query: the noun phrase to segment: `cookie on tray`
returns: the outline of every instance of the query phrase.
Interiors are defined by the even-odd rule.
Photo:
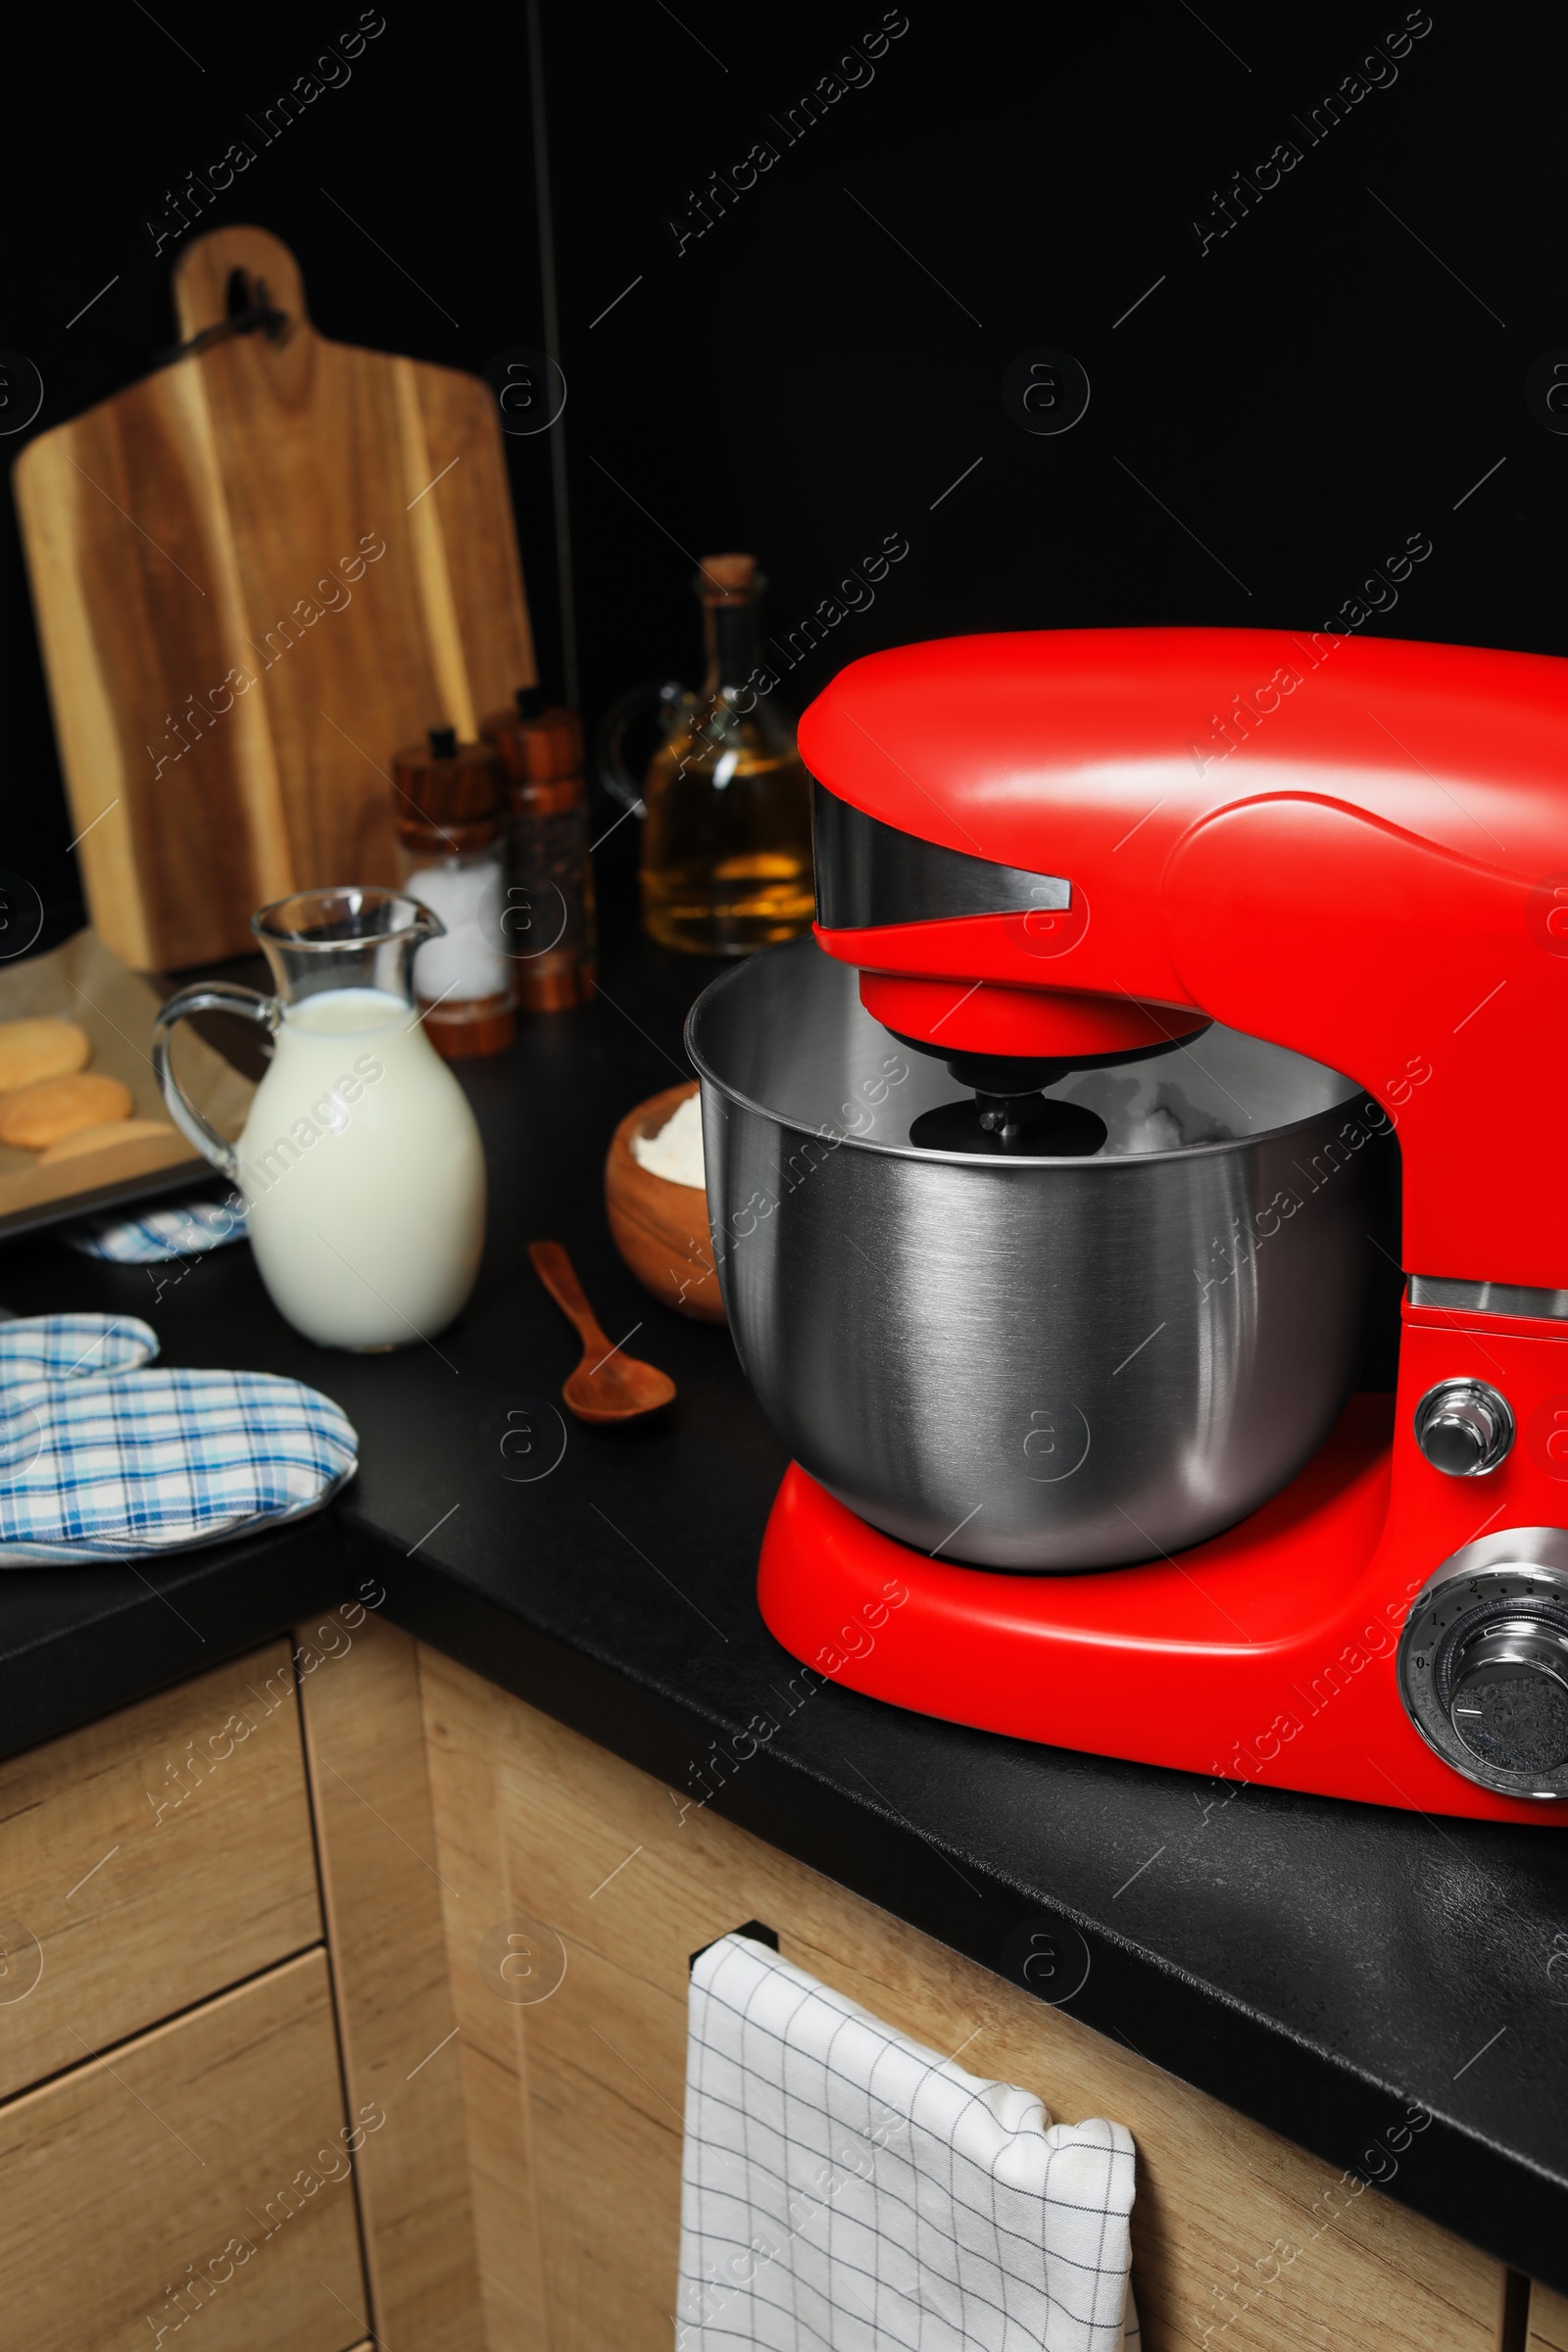
[[[134,1103],[129,1089],[117,1079],[99,1073],[80,1073],[34,1082],[0,1097],[0,1146],[38,1152],[78,1131],[129,1118]]]
[[[147,1118],[132,1117],[73,1132],[48,1147],[42,1154],[40,1165],[51,1165],[67,1159],[86,1156],[114,1146],[150,1139],[175,1137],[176,1131],[168,1122]]]
[[[60,1017],[24,1017],[0,1023],[0,1097],[34,1083],[69,1076],[83,1069],[91,1055],[91,1044],[86,1032],[77,1023]]]

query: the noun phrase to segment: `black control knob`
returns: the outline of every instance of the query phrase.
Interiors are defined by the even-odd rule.
[[[1504,1530],[1473,1542],[1448,1557],[1414,1602],[1401,1635],[1397,1659],[1398,1686],[1405,1709],[1421,1737],[1455,1772],[1500,1793],[1533,1798],[1568,1798],[1568,1529],[1534,1527]]]
[[[1446,1475],[1470,1477],[1484,1475],[1497,1467],[1506,1456],[1514,1440],[1514,1419],[1506,1399],[1489,1384],[1477,1380],[1455,1379],[1438,1384],[1423,1396],[1415,1414],[1415,1438],[1426,1459]]]

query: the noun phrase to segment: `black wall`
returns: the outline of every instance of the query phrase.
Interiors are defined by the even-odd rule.
[[[197,224],[251,218],[295,248],[323,332],[476,370],[511,346],[552,347],[569,387],[559,425],[507,443],[546,681],[597,710],[632,678],[693,669],[695,558],[725,547],[755,548],[772,584],[765,624],[782,642],[859,569],[858,603],[790,673],[798,707],[844,662],[886,642],[979,628],[1157,622],[1316,626],[1335,613],[1382,633],[1568,653],[1559,555],[1568,445],[1526,407],[1526,371],[1568,339],[1559,162],[1568,26],[1546,11],[1244,8],[1223,0],[1092,11],[909,0],[905,10],[621,0],[608,9],[538,0],[539,86],[525,13],[386,0],[384,28]],[[133,379],[170,339],[168,266],[143,223],[360,15],[353,6],[228,13],[165,1],[29,26],[35,71],[12,76],[12,197],[0,341],[30,356],[46,383],[39,431]],[[0,864],[32,878],[63,924],[73,918],[74,865],[10,508],[0,523]],[[1069,432],[1026,432],[1003,405],[1008,364],[1042,348],[1073,356],[1089,375],[1089,407]],[[1432,553],[1356,605],[1369,574],[1416,534]],[[548,128],[550,239],[539,234],[536,123]],[[875,582],[862,565],[892,536],[908,551]]]

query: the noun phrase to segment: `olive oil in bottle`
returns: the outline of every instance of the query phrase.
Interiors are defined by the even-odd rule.
[[[644,790],[641,881],[644,927],[662,945],[698,955],[741,956],[809,929],[813,906],[808,783],[789,718],[756,681],[766,674],[760,648],[757,611],[763,585],[751,555],[707,557],[695,585],[704,609],[707,671],[702,689],[677,711],[671,731],[650,763]]]

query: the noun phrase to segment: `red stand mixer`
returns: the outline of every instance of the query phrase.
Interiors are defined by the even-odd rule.
[[[743,1363],[794,1454],[763,1541],[759,1600],[774,1636],[817,1672],[903,1707],[1046,1743],[1430,1812],[1555,1823],[1568,1792],[1568,662],[1483,650],[1258,631],[1105,629],[955,639],[870,656],[839,674],[800,724],[816,802],[817,940],[770,952],[716,982],[692,1014],[721,1282]],[[1403,1270],[1395,1395],[1349,1395],[1378,1166],[1397,1161],[1399,1223],[1381,1244]]]

